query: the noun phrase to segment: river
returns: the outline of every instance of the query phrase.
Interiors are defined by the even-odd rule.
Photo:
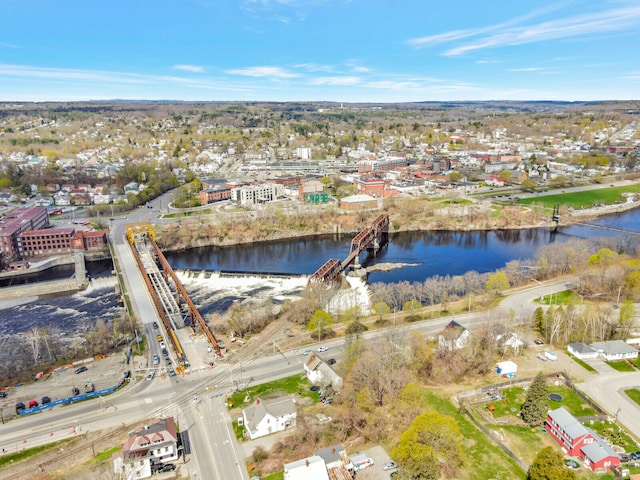
[[[561,227],[554,233],[548,228],[470,232],[437,231],[433,232],[403,232],[390,235],[388,246],[380,251],[374,259],[363,253],[360,259],[364,267],[382,262],[411,265],[385,272],[374,272],[369,275],[368,281],[390,283],[405,281],[421,281],[433,275],[458,275],[473,270],[483,273],[503,268],[510,260],[532,258],[538,248],[544,245],[573,238],[586,238],[620,236],[619,232],[577,225],[568,227]],[[226,247],[203,247],[177,252],[165,252],[167,259],[174,269],[220,271],[252,273],[311,274],[330,258],[344,259],[349,253],[351,235],[304,238]],[[640,208],[622,213],[603,217],[590,223],[632,230],[640,223]],[[636,235],[635,243],[640,241],[640,235]]]

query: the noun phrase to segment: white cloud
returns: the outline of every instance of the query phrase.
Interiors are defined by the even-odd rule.
[[[522,68],[513,68],[508,70],[508,71],[515,72],[530,72],[543,71],[547,69],[540,67],[524,67]]]
[[[331,65],[321,65],[309,62],[307,63],[303,63],[294,65],[294,68],[298,68],[310,72],[318,72],[333,73],[337,73],[336,67]]]
[[[201,73],[205,71],[204,67],[196,65],[182,64],[172,65],[172,69],[176,70],[193,72],[196,73]]]
[[[249,67],[241,69],[235,69],[227,70],[226,73],[234,75],[253,77],[267,77],[279,79],[296,78],[300,76],[300,75],[286,70],[279,67],[269,66],[258,66],[254,67]]]
[[[309,83],[317,86],[321,85],[336,86],[350,86],[357,85],[361,83],[361,79],[359,77],[351,76],[329,76],[327,77],[320,77],[312,79]]]
[[[448,56],[457,56],[472,51],[483,49],[526,44],[557,39],[590,36],[608,32],[618,32],[636,26],[640,23],[640,6],[634,6],[595,13],[576,15],[571,17],[544,22],[533,25],[500,29],[499,33],[483,37],[469,43],[449,49],[444,54]],[[496,30],[490,27],[486,30]]]

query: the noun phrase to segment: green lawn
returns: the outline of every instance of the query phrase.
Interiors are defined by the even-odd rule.
[[[553,294],[542,297],[542,299],[538,298],[534,299],[534,302],[539,304],[546,305],[557,305],[580,304],[581,300],[580,296],[574,293],[570,290],[567,290],[559,292]]]
[[[635,402],[640,405],[640,389],[635,388],[631,389],[625,390],[625,393]]]
[[[292,394],[297,393],[304,397],[307,397],[317,401],[319,396],[317,392],[313,392],[309,390],[311,384],[302,374],[289,377],[264,384],[253,386],[235,393],[229,398],[232,402],[232,409],[247,407],[254,400],[256,396],[265,397],[276,394]]]
[[[575,416],[590,416],[596,414],[595,410],[585,403],[578,395],[565,385],[549,386],[548,393],[558,393],[564,397],[562,401],[558,402],[548,399],[548,409],[556,409],[563,406],[571,413]],[[502,389],[503,396],[502,400],[487,403],[484,408],[488,408],[493,405],[493,415],[496,419],[511,415],[516,417],[526,397],[526,391],[520,386]]]
[[[56,442],[23,450],[16,453],[4,455],[0,457],[0,469],[5,466],[14,463],[24,460],[50,450],[57,450],[61,448],[66,448],[66,445],[75,439],[67,439]]]
[[[464,438],[463,447],[466,455],[465,466],[456,478],[463,478],[469,480],[504,479],[526,479],[526,473],[471,422],[467,416],[462,416],[449,400],[440,396],[431,389],[425,392],[426,403],[434,410],[441,414],[453,417],[456,421]]]
[[[567,352],[567,354],[572,360],[580,365],[587,370],[591,372],[598,373],[598,371],[594,368],[582,360]]]
[[[614,369],[621,372],[632,372],[636,371],[636,370],[633,365],[626,361],[607,361],[605,363]]]
[[[558,204],[562,207],[571,207],[575,209],[589,208],[601,204],[613,204],[617,202],[625,202],[626,200],[622,193],[629,192],[636,193],[640,192],[640,184],[633,184],[633,185],[595,189],[582,192],[574,192],[523,199],[518,200],[518,203],[528,205],[533,203],[540,204],[547,208],[553,209],[554,205]]]

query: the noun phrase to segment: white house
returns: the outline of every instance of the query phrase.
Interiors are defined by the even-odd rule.
[[[638,358],[638,350],[621,340],[613,340],[615,341],[599,342],[595,342],[590,346],[595,349],[601,357],[608,361],[625,360],[632,360]]]
[[[243,419],[245,428],[251,440],[273,433],[285,430],[285,429],[296,425],[296,421],[297,411],[295,402],[288,397],[276,399],[267,402],[257,396],[251,406],[243,410]]]
[[[471,332],[463,326],[455,321],[452,321],[448,323],[438,337],[438,347],[442,350],[458,350],[463,348],[468,344]]]
[[[322,458],[316,455],[314,455],[304,459],[298,460],[284,465],[284,480],[329,480],[329,478],[325,462]]]
[[[592,347],[586,344],[581,342],[571,343],[567,345],[567,351],[571,354],[580,359],[594,359],[598,357],[598,352]]]
[[[176,425],[173,416],[160,420],[156,423],[139,431],[131,433],[124,446],[122,451],[114,455],[114,472],[119,475],[123,475],[126,480],[133,480],[151,477],[155,470],[153,466],[172,462],[178,459],[178,442]]]
[[[324,360],[314,353],[311,353],[304,364],[304,371],[311,383],[325,387],[331,386],[336,391],[340,391],[343,386],[343,380]]]

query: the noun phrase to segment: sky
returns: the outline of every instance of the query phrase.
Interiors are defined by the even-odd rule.
[[[556,100],[571,101],[640,99],[640,0],[452,0],[436,2],[425,0],[0,0],[0,101],[56,101],[121,99],[207,101],[281,101],[392,102],[486,100]]]

